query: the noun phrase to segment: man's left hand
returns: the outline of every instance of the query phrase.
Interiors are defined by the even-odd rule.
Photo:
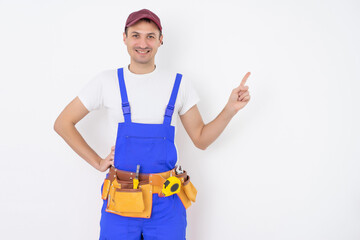
[[[248,92],[249,87],[244,85],[250,75],[249,71],[244,77],[241,82],[239,86],[232,91],[227,104],[226,107],[230,112],[234,115],[247,104],[250,100],[249,90]]]

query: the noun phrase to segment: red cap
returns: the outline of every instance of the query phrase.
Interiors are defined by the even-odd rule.
[[[126,23],[125,28],[131,26],[141,19],[146,18],[152,20],[158,27],[161,32],[162,30],[162,28],[159,17],[148,9],[143,9],[136,12],[131,13],[128,17]]]

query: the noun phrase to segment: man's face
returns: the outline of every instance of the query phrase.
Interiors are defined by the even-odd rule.
[[[135,61],[136,63],[145,64],[149,63],[154,60],[157,50],[161,45],[163,37],[162,35],[159,39],[160,32],[158,28],[155,23],[151,22],[149,23],[145,21],[140,21],[135,24],[127,28],[127,34],[123,33],[123,38],[124,42],[127,47],[127,49],[132,61]]]

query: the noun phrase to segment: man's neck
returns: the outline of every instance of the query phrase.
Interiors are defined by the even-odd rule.
[[[155,70],[156,66],[154,63],[148,64],[136,64],[132,62],[128,67],[129,71],[136,74],[145,74],[153,72]]]

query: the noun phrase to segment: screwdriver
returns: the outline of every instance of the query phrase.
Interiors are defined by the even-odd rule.
[[[136,175],[134,179],[133,180],[133,189],[137,189],[139,184],[139,173],[140,165],[137,165]]]

